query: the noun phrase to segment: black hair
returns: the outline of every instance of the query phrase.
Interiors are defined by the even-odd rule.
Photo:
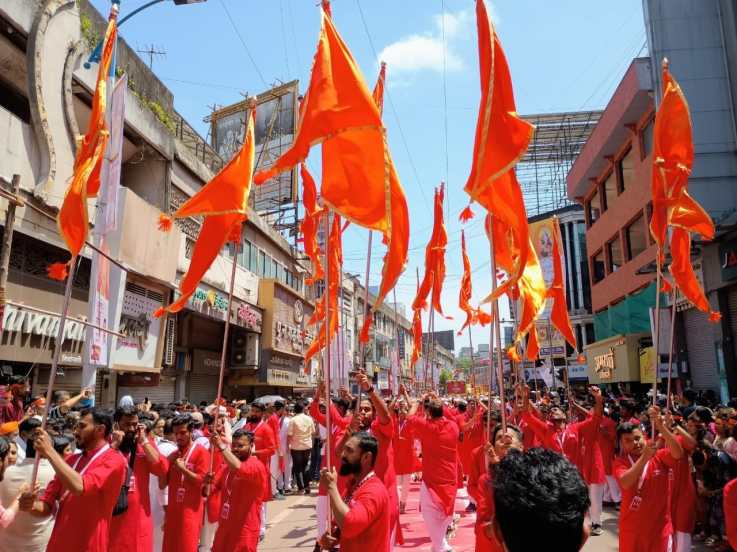
[[[19,432],[33,432],[37,428],[41,427],[42,423],[41,421],[34,417],[26,418],[19,423]]]
[[[507,429],[512,429],[517,435],[519,440],[522,442],[523,434],[520,428],[516,426],[511,424],[507,424]],[[502,430],[502,424],[497,424],[492,431],[492,435],[491,442],[492,444],[496,442],[496,438],[498,433]]]
[[[10,441],[6,438],[0,435],[0,461],[4,460],[10,452]]]
[[[163,431],[164,435],[173,433],[173,422],[174,418],[170,418],[165,418],[165,421]]]
[[[194,419],[188,414],[183,414],[185,415],[180,415],[173,418],[171,421],[172,432],[174,427],[179,426],[185,425],[187,427],[187,431],[192,432],[194,429]]]
[[[295,414],[300,414],[304,412],[304,403],[301,401],[297,401],[294,406],[294,410]]]
[[[282,401],[278,400],[273,403],[274,410],[279,409],[280,409],[285,407],[285,403]]]
[[[467,410],[467,406],[465,402],[459,402],[457,406],[457,410],[462,413],[466,412]]]
[[[546,549],[554,542],[557,552],[573,552],[581,549],[585,517],[590,505],[588,490],[577,468],[561,455],[546,449],[534,448],[525,452],[511,451],[495,466],[492,486],[496,510],[495,515],[508,552],[523,552]]]
[[[113,418],[115,422],[119,422],[123,417],[127,417],[138,416],[138,411],[135,406],[129,406],[119,406],[115,411]]]
[[[209,425],[213,422],[215,418],[210,414],[206,412],[202,412],[203,421],[204,425]]]
[[[362,453],[370,452],[372,456],[371,465],[373,467],[376,461],[378,452],[378,443],[377,439],[368,433],[361,431],[352,435],[352,438],[358,439],[358,445]]]
[[[68,391],[64,390],[55,390],[53,393],[53,397],[52,402],[57,403],[61,401],[63,397],[67,397],[71,394]]]
[[[431,418],[435,419],[439,418],[443,416],[443,404],[438,399],[432,399],[426,407]]]
[[[103,425],[105,429],[104,434],[105,438],[109,436],[112,430],[113,420],[110,410],[97,407],[83,409],[80,414],[80,418],[90,414],[92,417],[95,425]]]
[[[697,396],[696,392],[691,388],[688,388],[684,390],[682,395],[684,399],[688,400],[689,402],[693,404],[696,400]]]
[[[70,445],[72,441],[67,437],[63,435],[58,436],[53,436],[53,446],[55,450],[59,455],[63,455],[64,450]]]
[[[233,432],[232,438],[232,442],[243,437],[248,437],[249,443],[253,443],[254,437],[254,433],[243,429],[239,429]]]

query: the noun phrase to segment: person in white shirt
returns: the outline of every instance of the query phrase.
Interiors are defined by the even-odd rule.
[[[313,437],[315,433],[315,424],[312,418],[304,413],[304,403],[298,402],[295,406],[295,416],[290,420],[287,431],[288,445],[292,459],[293,465],[293,476],[299,491],[308,494],[310,493],[308,466],[313,445]]]
[[[283,466],[280,466],[277,481],[277,486],[280,492],[287,494],[291,492],[292,484],[292,458],[288,443],[288,429],[292,418],[286,410],[280,421],[279,433],[278,437],[280,450],[283,454]]]
[[[154,543],[153,550],[158,551],[162,549],[163,543],[163,527],[165,516],[165,508],[168,502],[168,486],[160,490],[158,478],[154,477],[150,477],[149,482],[149,486],[151,501],[151,514],[153,526],[153,539]],[[161,455],[167,457],[177,449],[174,439],[173,429],[171,423],[172,419],[167,419],[164,424],[163,437],[156,439],[156,445]]]

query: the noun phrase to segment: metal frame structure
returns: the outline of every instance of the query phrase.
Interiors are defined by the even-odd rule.
[[[536,126],[536,130],[525,156],[521,159],[516,168],[518,179],[522,188],[528,215],[532,216],[550,211],[572,204],[568,199],[567,192],[566,176],[599,120],[603,112],[599,110],[526,115],[521,117]]]

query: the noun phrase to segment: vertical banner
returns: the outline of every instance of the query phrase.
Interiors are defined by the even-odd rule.
[[[97,247],[107,255],[111,254],[106,239],[109,233],[117,230],[117,207],[120,183],[122,156],[125,104],[125,95],[127,88],[127,75],[118,80],[108,97],[109,110],[107,120],[110,136],[101,167],[101,187],[95,217],[95,223],[92,237]],[[89,310],[89,317],[98,327],[111,328],[111,317],[117,310],[116,300],[111,301],[111,279],[119,279],[124,276],[118,267],[113,266],[107,258],[93,251],[90,283]],[[97,329],[87,328],[83,358],[82,387],[95,388],[97,368],[109,366],[113,340],[111,335]]]

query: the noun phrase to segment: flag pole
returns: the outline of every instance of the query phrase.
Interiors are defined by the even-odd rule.
[[[239,252],[242,240],[243,223],[239,223],[241,232],[239,233],[240,239],[233,247],[233,254],[228,296],[228,305],[226,313],[224,330],[220,361],[218,382],[214,413],[213,430],[216,426],[222,397],[224,374],[230,327],[235,282],[237,270],[237,256]],[[209,472],[212,473],[214,466],[215,448],[211,446],[210,449],[209,468]],[[210,483],[203,487],[203,496],[208,497],[210,493]]]
[[[553,388],[554,391],[557,391],[557,380],[555,372],[553,353],[552,344],[552,327],[550,318],[548,318],[547,321],[548,346],[549,350],[549,358],[551,366],[550,368],[551,372]]]
[[[493,373],[493,365],[494,337],[495,339],[497,350],[497,375],[499,394],[501,403],[500,410],[500,415],[503,435],[506,435],[507,425],[502,353],[501,346],[501,335],[498,299],[495,297],[492,301],[492,323],[490,329],[489,364],[489,410],[491,410],[491,392]],[[489,213],[489,230],[488,234],[489,242],[490,262],[492,289],[492,294],[496,293],[497,287],[496,274],[497,270],[494,247],[493,228],[493,214]],[[491,436],[491,416],[487,416],[487,434]]]
[[[429,331],[428,342],[429,346],[428,357],[430,362],[429,381],[425,383],[429,389],[432,389],[434,382],[434,375],[435,349],[434,330],[435,326],[434,322],[435,314],[434,304],[431,295],[430,306]]]
[[[420,345],[419,343],[420,356],[418,359],[422,358],[423,370],[426,370],[425,360],[422,348],[422,332],[420,332]],[[417,288],[419,291],[419,267],[416,267],[416,276]],[[418,387],[417,378],[413,377],[415,392],[419,391]],[[420,309],[420,327],[422,324],[422,309]],[[414,344],[415,348],[419,345]],[[415,370],[414,366],[412,370]]]
[[[662,275],[661,258],[661,249],[659,244],[656,251],[656,300],[654,318],[654,334],[653,338],[655,362],[652,390],[653,395],[652,400],[652,406],[656,406],[657,402],[657,380],[659,360],[659,341],[660,297],[660,292]],[[652,423],[651,433],[653,441],[655,437],[655,425]]]
[[[43,411],[41,429],[46,430],[48,419],[48,415],[53,397],[53,387],[61,353],[71,296],[72,286],[79,258],[75,256],[69,261],[69,269],[66,281],[64,294],[58,329],[55,340],[51,366],[49,376],[48,386],[46,394],[46,400]],[[37,479],[41,455],[36,454],[33,467],[31,480],[30,489],[34,489]]]
[[[476,388],[475,371],[473,349],[473,344],[471,330],[470,325],[468,329],[469,342],[471,358],[471,383],[473,390],[474,394],[476,394]]]
[[[396,343],[395,341],[396,354],[395,358],[398,365],[399,365],[399,350],[400,334],[398,320],[398,313],[396,297],[396,288],[393,288],[394,315],[395,329],[395,335]],[[389,383],[390,395],[392,395],[395,390],[393,384],[394,382],[393,377],[393,373],[394,367],[390,364],[390,379]],[[397,382],[399,382],[399,373],[397,377],[398,377]],[[396,390],[398,393],[398,385]]]
[[[373,232],[369,230],[367,250],[366,273],[365,271],[364,288],[365,292],[364,297],[364,327],[368,322],[368,318],[370,313],[369,304],[369,281],[371,264],[372,240]],[[366,373],[366,343],[361,339],[359,339],[361,366],[364,373]],[[358,387],[357,408],[360,408],[362,390],[360,384]]]
[[[330,247],[330,216],[331,212],[328,208],[325,218],[325,257],[324,284],[325,318],[323,324],[326,338],[325,343],[325,371],[324,375],[326,388],[326,466],[329,473],[332,469],[332,431],[331,408],[331,370],[330,347]],[[332,510],[329,505],[327,512],[327,522],[328,532],[332,534]]]
[[[674,286],[673,288],[671,322],[670,328],[669,349],[668,372],[667,382],[666,403],[667,409],[670,409],[671,405],[672,367],[673,363],[674,332],[676,312],[676,304],[678,293],[678,288]]]
[[[345,386],[347,389],[348,383],[345,377],[345,362],[344,364],[345,350],[343,320],[344,297],[343,292],[343,267],[341,262],[339,269],[339,304],[337,316],[338,316],[338,340],[336,344],[336,349],[338,360],[338,378],[340,386]]]

